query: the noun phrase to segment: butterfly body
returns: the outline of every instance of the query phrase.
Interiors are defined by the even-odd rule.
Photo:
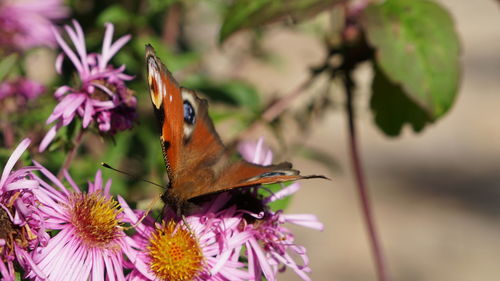
[[[150,94],[154,110],[160,123],[160,139],[169,180],[166,190],[162,197],[164,202],[180,213],[189,200],[205,195],[237,188],[323,176],[301,176],[298,171],[291,168],[291,164],[287,163],[264,166],[253,164],[243,160],[234,160],[220,139],[208,114],[208,101],[202,98],[194,91],[180,87],[176,80],[157,56],[150,45],[146,45],[146,54],[147,72]]]

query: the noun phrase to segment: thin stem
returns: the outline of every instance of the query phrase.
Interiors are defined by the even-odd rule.
[[[163,24],[164,30],[162,35],[162,39],[167,46],[177,46],[178,42],[177,42],[180,32],[179,26],[181,19],[182,7],[181,3],[173,3],[169,8]]]
[[[359,197],[365,222],[367,229],[374,259],[378,278],[379,281],[389,281],[389,277],[388,277],[382,249],[375,226],[374,220],[374,216],[370,201],[370,199],[365,181],[364,173],[362,163],[360,158],[358,145],[357,143],[353,102],[353,92],[354,84],[349,74],[345,74],[343,80],[346,93],[346,107],[348,116],[349,134],[349,145],[353,168]]]
[[[5,148],[10,148],[13,146],[14,142],[14,132],[12,127],[10,123],[6,120],[4,121],[2,125],[2,131],[4,140],[4,144]]]
[[[59,171],[57,175],[58,180],[62,180],[62,179],[64,175],[63,171],[68,169],[77,153],[78,150],[82,142],[83,137],[85,129],[81,128],[80,128],[79,132],[75,140],[71,149],[68,153],[66,157],[63,165]]]

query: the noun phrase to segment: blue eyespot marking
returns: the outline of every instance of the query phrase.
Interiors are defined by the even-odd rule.
[[[188,123],[189,124],[193,125],[195,121],[195,112],[193,107],[189,101],[185,100],[183,104],[184,108],[184,121]]]
[[[259,176],[262,178],[266,177],[281,176],[286,175],[286,173],[282,172],[266,172],[268,173],[264,173]]]

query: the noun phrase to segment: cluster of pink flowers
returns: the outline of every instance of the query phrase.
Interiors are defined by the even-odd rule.
[[[320,230],[323,226],[314,215],[286,215],[281,211],[271,211],[266,204],[296,192],[299,186],[295,183],[268,197],[258,196],[256,190],[236,191],[252,195],[264,207],[258,213],[228,203],[235,194],[228,192],[219,194],[212,200],[202,204],[198,210],[179,221],[175,221],[170,211],[166,210],[162,222],[157,222],[151,215],[142,220],[145,211],[132,209],[120,195],[116,200],[110,195],[111,181],[104,181],[99,170],[93,182],[89,182],[86,191],[82,190],[65,170],[64,175],[68,187],[39,163],[13,171],[14,165],[29,144],[29,140],[24,140],[16,149],[5,166],[0,182],[0,229],[0,266],[0,273],[5,280],[14,280],[14,263],[25,270],[25,278],[32,280],[68,280],[68,275],[73,280],[260,280],[276,280],[276,274],[287,268],[293,269],[302,280],[310,280],[308,262],[305,248],[295,243],[293,235],[284,223],[291,223]],[[243,145],[243,155],[260,164],[272,160],[272,154],[260,141],[256,144],[250,143]],[[299,262],[291,257],[299,257]],[[135,232],[125,231],[132,228]]]
[[[85,188],[80,187],[64,168],[58,178],[38,162],[16,169],[15,165],[31,143],[27,138],[18,145],[5,165],[0,180],[0,279],[8,281],[18,280],[15,270],[22,269],[23,277],[30,280],[126,280],[135,281],[158,280],[276,280],[278,272],[291,269],[303,280],[310,280],[308,261],[305,248],[296,244],[292,233],[285,225],[289,223],[320,230],[324,227],[314,215],[288,215],[270,208],[270,203],[295,193],[300,187],[296,182],[269,196],[263,196],[258,187],[239,189],[214,195],[212,200],[200,204],[198,209],[179,220],[166,205],[160,222],[144,211],[131,208],[122,197],[110,195],[111,180],[105,181],[99,170]],[[124,73],[125,66],[115,67],[109,62],[132,37],[126,35],[113,42],[114,25],[107,23],[100,53],[87,52],[84,32],[76,20],[63,28],[69,40],[63,39],[64,34],[52,26],[52,21],[65,17],[67,13],[60,0],[0,0],[0,52],[21,51],[37,45],[58,45],[63,51],[56,59],[55,66],[58,73],[62,73],[64,60],[68,60],[77,72],[79,81],[73,85],[61,85],[53,93],[58,102],[46,123],[53,124],[37,148],[43,152],[55,138],[59,129],[77,120],[81,121],[81,132],[93,125],[102,134],[111,135],[132,127],[136,114],[136,98],[126,85],[133,77]],[[36,97],[45,90],[42,85],[24,78],[16,78],[0,84],[0,102],[14,97],[18,106]],[[272,154],[260,139],[257,143],[243,143],[239,151],[247,161],[263,165],[271,164]],[[238,198],[244,198],[256,203],[257,208],[250,210],[239,204]]]
[[[56,70],[61,74],[63,61],[67,56],[77,71],[80,79],[77,88],[66,85],[61,86],[55,91],[54,95],[59,102],[47,120],[47,123],[57,122],[48,132],[40,144],[39,151],[44,151],[56,135],[57,131],[63,126],[69,125],[78,115],[82,120],[82,127],[87,128],[93,121],[97,123],[99,131],[110,134],[131,128],[136,115],[136,99],[131,90],[126,87],[125,82],[134,78],[124,73],[125,65],[116,68],[109,64],[111,59],[130,39],[130,35],[123,36],[112,44],[112,37],[114,28],[112,24],[107,23],[101,53],[87,53],[84,34],[79,22],[73,21],[73,27],[66,25],[65,29],[75,47],[76,52],[64,41],[60,33],[54,30],[57,42],[63,51],[56,60]]]
[[[34,99],[41,95],[45,91],[45,87],[41,84],[35,81],[25,78],[20,77],[15,79],[4,82],[0,84],[0,101],[10,98],[15,100],[13,104],[16,105],[15,111],[25,105],[28,100]]]
[[[63,0],[2,0],[0,3],[0,49],[5,52],[20,51],[39,46],[49,46],[53,47],[55,44],[55,39],[51,31],[53,25],[53,21],[62,19],[66,17],[68,13],[68,9],[62,5]]]

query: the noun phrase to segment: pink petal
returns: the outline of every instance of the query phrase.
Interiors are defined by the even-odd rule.
[[[108,179],[108,181],[107,181],[103,190],[103,194],[108,195],[110,194],[110,188],[112,184],[112,179]]]
[[[46,122],[46,124],[50,124],[51,123],[60,117],[64,112],[66,108],[78,95],[79,94],[68,94],[58,103],[49,117]]]
[[[306,274],[306,272],[297,266],[297,265],[291,258],[288,254],[285,254],[286,258],[283,257],[274,252],[271,252],[272,256],[282,263],[291,268],[295,271],[297,275],[303,279],[301,280],[307,281],[311,281],[310,277]]]
[[[56,135],[58,128],[57,124],[56,126],[55,124],[47,133],[42,140],[39,147],[39,151],[40,153],[43,152],[52,141]]]
[[[31,140],[27,138],[24,138],[16,148],[9,158],[4,168],[2,175],[0,179],[0,189],[4,185],[13,167],[20,157],[30,144]]]
[[[85,110],[84,110],[82,126],[83,128],[87,128],[89,125],[92,119],[91,119],[93,111],[92,105],[90,99],[87,99],[85,103]]]
[[[58,187],[59,187],[62,192],[67,196],[69,196],[70,193],[69,192],[59,179],[44,167],[34,160],[33,161],[37,167],[40,167],[40,172]]]
[[[64,169],[63,172],[65,178],[76,193],[81,193],[81,191],[70,175],[66,169]]]
[[[52,28],[53,33],[56,38],[56,40],[60,46],[72,62],[79,73],[83,73],[83,68],[81,63],[78,59],[76,55],[66,43],[62,38],[58,31],[54,28]]]
[[[55,65],[56,71],[58,74],[62,74],[62,66],[64,58],[64,53],[60,53],[56,58]],[[56,96],[57,98],[57,95]]]
[[[257,241],[255,239],[251,239],[247,242],[251,245],[249,247],[253,252],[256,256],[260,266],[260,268],[264,274],[267,280],[272,281],[276,281],[275,275],[270,265],[267,261],[268,260],[266,257]]]
[[[283,217],[287,222],[306,227],[322,231],[324,228],[324,224],[319,221],[315,215],[307,214],[288,214],[286,215],[282,215]]]
[[[37,181],[33,180],[17,180],[17,181],[7,184],[5,189],[6,191],[10,191],[24,189],[28,189],[30,190],[38,187],[39,185],[39,183]]]
[[[125,44],[131,39],[131,35],[125,35],[116,41],[111,47],[108,54],[106,54],[107,56],[107,61],[109,61]]]
[[[99,170],[97,170],[94,181],[94,186],[91,190],[89,187],[89,193],[92,193],[96,191],[101,189],[102,185],[102,172],[99,168]]]
[[[77,33],[78,37],[76,41],[74,39],[74,42],[75,46],[80,54],[83,66],[86,72],[86,76],[89,72],[89,66],[87,60],[87,54],[86,50],[85,37],[83,31],[81,27],[77,21],[73,19],[72,22]]]
[[[266,203],[275,201],[291,195],[293,194],[300,189],[300,184],[298,183],[294,183],[284,188],[275,193],[264,200]]]
[[[68,103],[68,105],[64,108],[63,117],[64,118],[68,118],[73,115],[74,115],[76,110],[85,100],[86,99],[84,95],[77,95],[72,101]]]
[[[60,97],[71,90],[72,90],[72,88],[68,86],[65,85],[60,87],[55,91],[54,96],[59,99]]]
[[[103,39],[102,52],[102,56],[100,61],[99,62],[99,67],[102,71],[103,70],[105,69],[108,61],[108,57],[107,55],[109,51],[111,45],[114,28],[113,24],[109,23],[105,23],[105,34]]]

